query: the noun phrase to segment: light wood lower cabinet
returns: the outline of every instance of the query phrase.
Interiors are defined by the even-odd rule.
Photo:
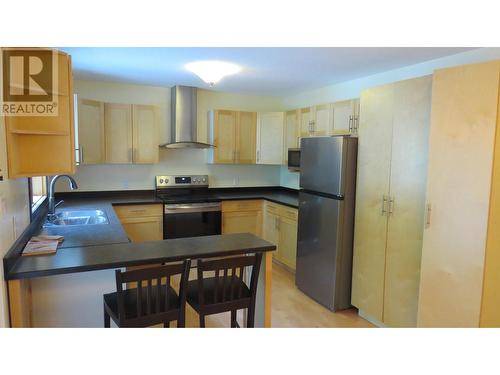
[[[263,226],[263,238],[268,241],[276,245],[277,249],[274,253],[274,259],[285,265],[292,270],[295,270],[296,266],[297,238],[298,219],[297,210],[289,207],[269,202],[265,202],[265,207],[266,205]]]
[[[243,201],[222,201],[222,234],[239,233],[251,233],[260,237],[262,232],[262,200],[247,200]]]
[[[136,242],[156,240],[163,240],[163,221],[162,204],[152,204],[150,205],[120,205],[114,207],[115,211],[123,226],[127,235],[132,242]]]

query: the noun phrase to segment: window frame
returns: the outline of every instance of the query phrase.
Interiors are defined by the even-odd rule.
[[[42,188],[42,194],[39,199],[35,203],[33,200],[34,195],[33,194],[33,177],[28,177],[28,194],[29,198],[30,216],[32,222],[36,216],[37,218],[40,208],[45,205],[43,204],[48,201],[47,196],[48,178],[47,176],[36,176],[42,178],[44,182]]]

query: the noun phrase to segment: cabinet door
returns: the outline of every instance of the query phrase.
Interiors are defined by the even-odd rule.
[[[390,190],[393,201],[390,208],[391,214],[388,222],[385,276],[384,314],[383,322],[392,327],[416,327],[417,310],[423,230],[427,168],[428,140],[430,121],[431,89],[432,81],[431,76],[421,78],[395,83],[392,151],[390,181]]]
[[[156,216],[154,217],[131,217],[121,218],[120,221],[127,235],[132,242],[137,242],[157,240],[163,240],[163,223],[162,216]]]
[[[98,101],[83,99],[79,99],[78,106],[78,137],[79,143],[78,147],[80,152],[80,164],[97,164],[104,163],[105,159],[104,138],[104,103]]]
[[[333,109],[331,104],[325,104],[323,105],[318,105],[314,107],[313,131],[312,135],[317,136],[324,136],[330,133],[333,126]]]
[[[285,129],[283,157],[284,165],[288,165],[288,148],[300,148],[300,141],[299,118],[299,114],[297,110],[285,112]]]
[[[431,205],[430,223],[424,231],[418,309],[418,326],[430,327],[478,327],[480,319],[486,244],[492,172],[493,148],[498,117],[499,61],[463,66],[435,71],[433,75],[432,104],[426,201]]]
[[[132,106],[127,104],[121,104],[105,103],[104,109],[105,111],[105,143],[106,163],[132,163],[132,150],[133,146],[132,123]]]
[[[256,143],[257,121],[257,116],[256,112],[238,112],[237,130],[236,143],[236,159],[238,164],[256,164]]]
[[[262,211],[244,211],[240,212],[223,212],[222,217],[222,234],[237,233],[251,233],[257,236],[261,236],[262,216]]]
[[[280,248],[279,244],[280,240],[279,231],[279,216],[275,213],[266,209],[263,224],[263,238],[268,241],[277,246],[277,249],[273,253],[273,257],[281,262],[280,252]]]
[[[296,266],[297,246],[297,221],[284,217],[280,217],[279,222],[279,233],[280,261],[290,268],[295,270]]]
[[[158,126],[157,111],[155,106],[147,105],[133,105],[133,162],[146,164],[149,163],[157,163],[159,159],[158,134]]]
[[[214,142],[214,163],[234,163],[236,158],[236,140],[237,112],[224,110],[216,110],[214,114],[214,132],[213,136]]]
[[[258,120],[257,133],[258,137],[257,148],[257,153],[256,160],[257,164],[282,165],[283,147],[284,121],[284,117],[282,112],[267,112],[267,113],[258,113]]]
[[[389,193],[389,187],[392,133],[394,90],[393,84],[366,90],[361,94],[361,114],[360,139],[358,145],[358,158],[356,192],[355,227],[353,261],[352,296],[352,304],[378,320],[383,321],[383,306],[387,223],[386,207],[383,203],[383,197]]]
[[[335,102],[333,105],[333,130],[331,134],[349,134],[353,133],[354,126],[355,122],[354,113],[354,103],[350,99],[345,101]]]
[[[300,111],[299,116],[300,114],[300,133],[301,137],[307,137],[311,135],[312,129],[312,124],[313,118],[311,108],[305,108],[298,110]]]

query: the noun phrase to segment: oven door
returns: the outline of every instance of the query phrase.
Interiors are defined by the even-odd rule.
[[[164,239],[191,237],[221,234],[221,202],[213,203],[198,203],[176,204],[165,204],[164,209]]]

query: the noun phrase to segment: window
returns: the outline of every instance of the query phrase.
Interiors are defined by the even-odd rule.
[[[37,177],[31,177],[29,187],[30,185],[30,190],[31,210],[33,214],[36,210],[41,204],[45,199],[47,195],[47,178],[44,176]]]

